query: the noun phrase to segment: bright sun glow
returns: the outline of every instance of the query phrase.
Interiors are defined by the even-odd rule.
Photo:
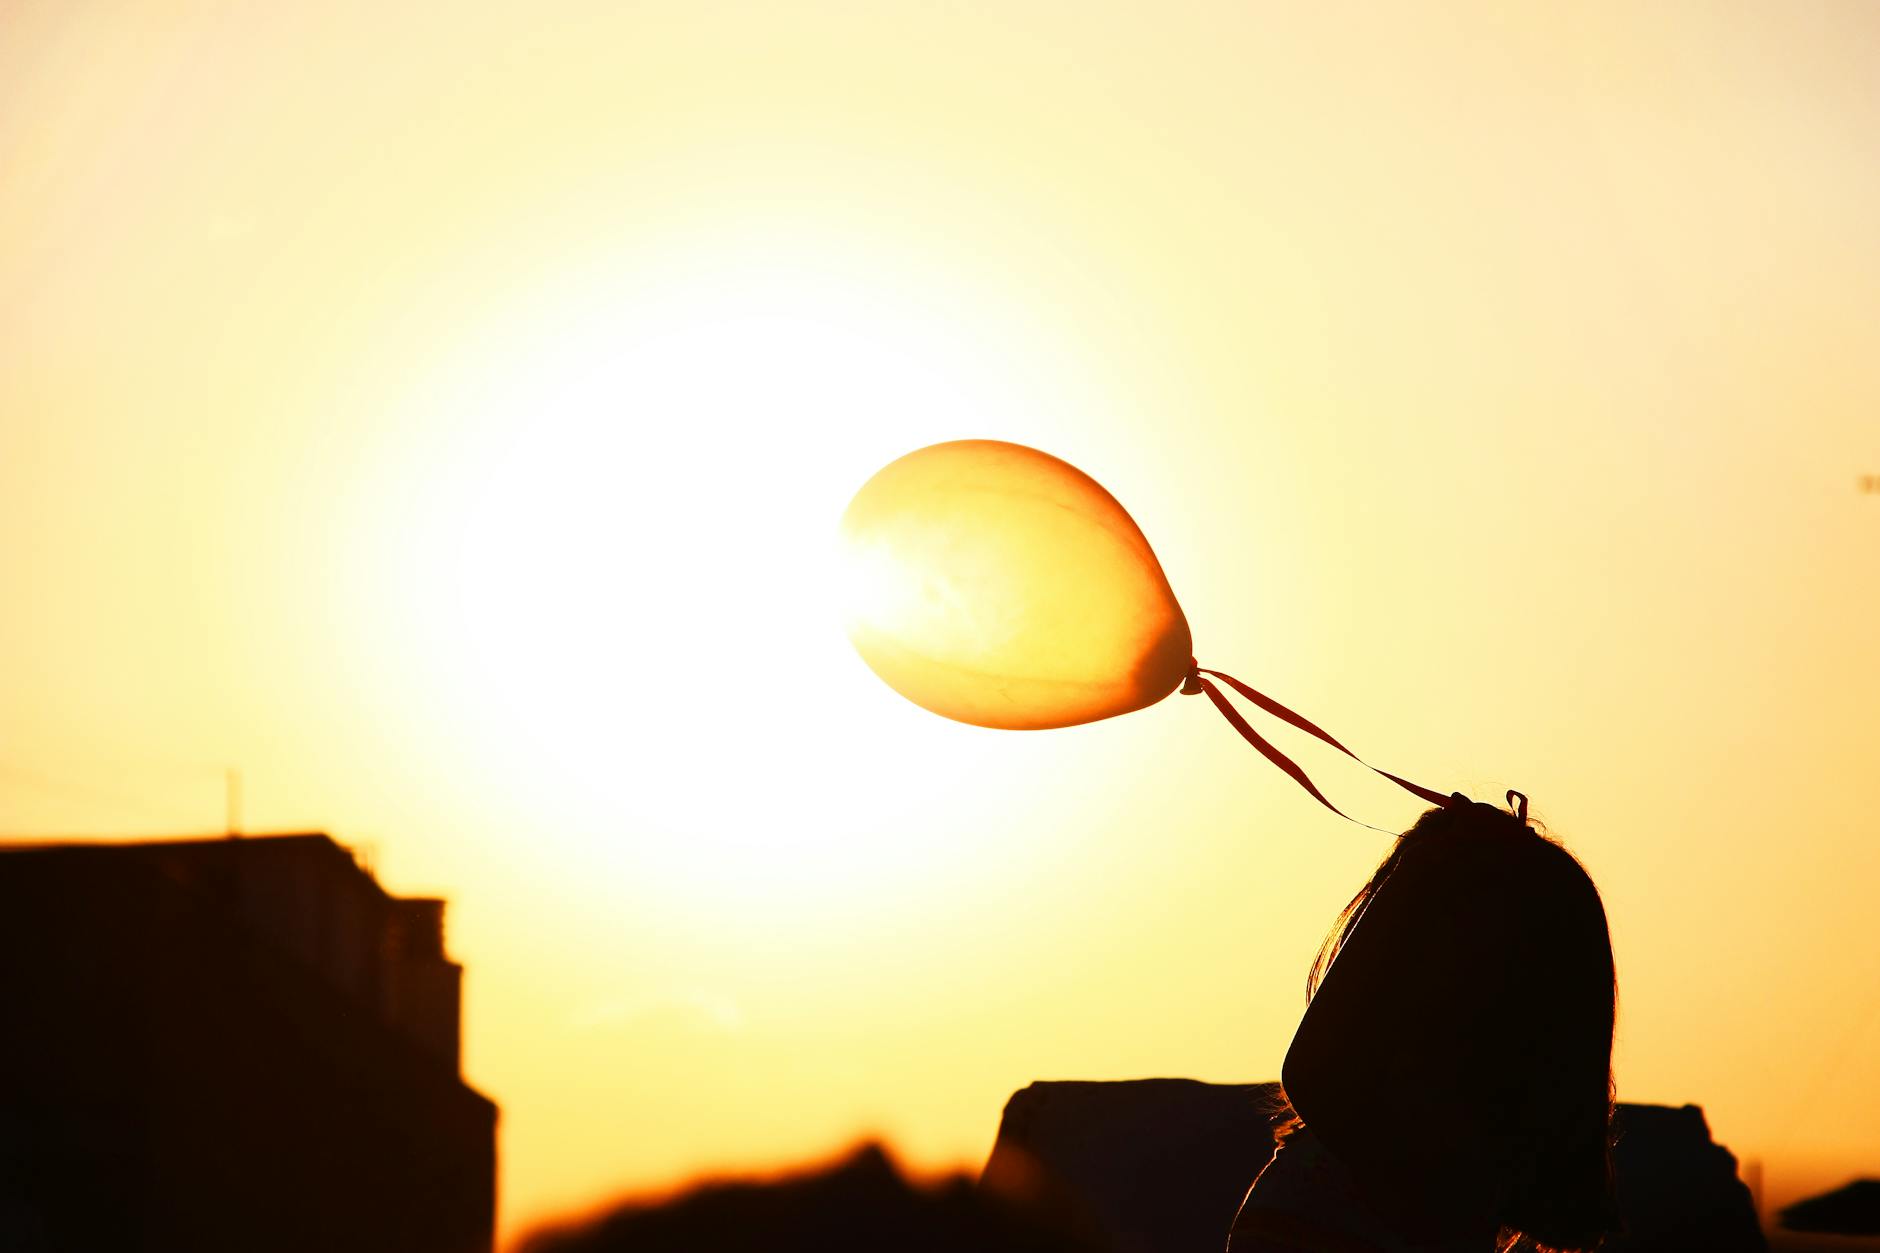
[[[627,265],[528,301],[438,372],[423,446],[405,450],[424,489],[385,530],[408,539],[386,571],[410,633],[405,645],[453,716],[462,752],[585,866],[661,880],[704,917],[733,897],[745,910],[767,900],[793,908],[885,889],[971,855],[971,837],[922,830],[919,811],[935,770],[972,770],[984,785],[1022,767],[1023,753],[905,706],[871,678],[845,642],[834,586],[837,524],[843,505],[874,469],[901,451],[942,438],[1030,428],[1070,393],[1042,350],[982,308],[962,310],[959,285],[885,267],[880,258],[795,242],[716,249],[651,273]]]

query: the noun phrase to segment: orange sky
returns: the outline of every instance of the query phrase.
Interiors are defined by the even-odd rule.
[[[1705,1104],[1719,1138],[1766,1163],[1772,1196],[1880,1167],[1880,936],[1872,925],[1880,496],[1858,489],[1880,466],[1880,162],[1875,9],[1865,4],[1446,5],[728,4],[3,3],[0,24],[0,830],[121,834],[217,829],[225,763],[243,770],[250,828],[324,828],[366,850],[391,889],[449,895],[453,951],[468,964],[466,1072],[502,1105],[503,1230],[708,1167],[776,1164],[879,1131],[923,1167],[979,1161],[1007,1092],[1036,1077],[1276,1076],[1317,938],[1385,845],[1316,808],[1192,700],[1069,731],[1012,734],[948,724],[893,697],[853,656],[824,587],[837,517],[880,464],[933,440],[981,435],[1039,445],[1092,473],[1132,510],[1184,605],[1200,657],[1290,702],[1390,769],[1486,797],[1519,786],[1603,886],[1619,956],[1621,1098]],[[1414,806],[1303,746],[1299,756],[1364,817],[1403,825]]]

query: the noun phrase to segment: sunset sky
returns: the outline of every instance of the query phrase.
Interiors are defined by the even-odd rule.
[[[1618,954],[1620,1099],[1704,1105],[1719,1140],[1763,1164],[1772,1202],[1880,1168],[1880,808],[1880,493],[1861,489],[1880,469],[1880,8],[1861,2],[1502,4],[306,2],[0,0],[0,833],[120,836],[221,830],[224,768],[241,770],[248,830],[325,829],[362,852],[391,891],[447,895],[451,951],[467,964],[466,1076],[499,1103],[503,1233],[709,1169],[768,1168],[880,1134],[923,1170],[980,1163],[1008,1093],[1035,1078],[1276,1078],[1318,939],[1389,841],[1323,812],[1192,699],[1065,731],[1003,732],[949,723],[894,696],[853,653],[827,585],[841,511],[875,469],[921,444],[973,436],[1035,444],[1096,476],[1143,528],[1193,628],[1198,657],[1288,702],[1388,769],[1487,799],[1516,786],[1602,885]],[[1407,826],[1418,805],[1333,754],[1284,737],[1330,793],[1372,823]]]

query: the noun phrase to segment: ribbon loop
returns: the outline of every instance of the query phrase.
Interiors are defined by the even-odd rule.
[[[1299,766],[1257,733],[1220,690],[1202,675],[1220,679],[1254,705],[1315,738],[1430,804],[1443,807],[1469,803],[1460,793],[1445,796],[1368,763],[1316,724],[1227,674],[1193,665],[1180,688],[1184,694],[1206,694],[1222,715],[1243,738],[1329,810],[1350,821],[1387,834],[1397,834],[1353,818],[1330,802]],[[1526,798],[1521,796],[1520,817],[1525,822]],[[1520,793],[1509,792],[1510,805]]]

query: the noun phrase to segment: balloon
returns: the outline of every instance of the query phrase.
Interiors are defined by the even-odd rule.
[[[871,668],[906,699],[953,720],[994,728],[1041,729],[1075,725],[1131,712],[1159,701],[1182,682],[1192,663],[1190,628],[1146,539],[1120,504],[1094,480],[1062,460],[1026,446],[989,439],[934,444],[896,460],[867,481],[849,505],[841,524],[847,562],[850,639]]]

